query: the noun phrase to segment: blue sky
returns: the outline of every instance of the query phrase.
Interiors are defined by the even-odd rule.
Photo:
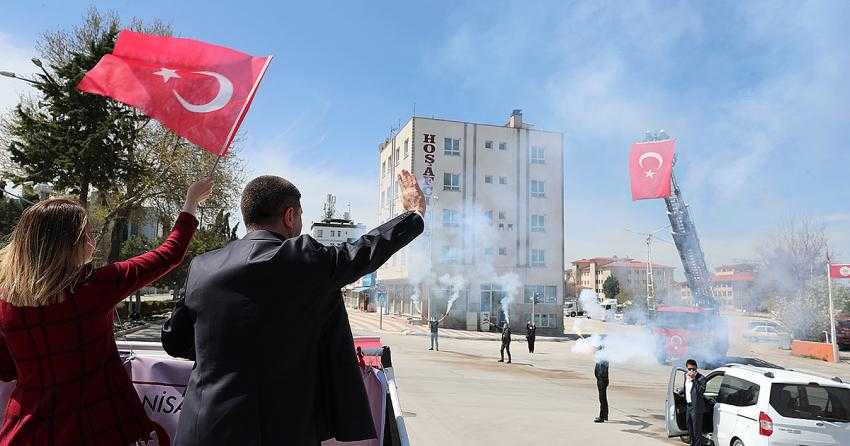
[[[698,227],[709,265],[753,257],[756,244],[784,218],[805,216],[825,223],[833,248],[850,260],[850,80],[850,2],[533,2],[253,2],[245,0],[216,6],[207,1],[98,1],[99,8],[116,10],[122,17],[159,18],[173,26],[177,34],[217,43],[258,55],[276,55],[243,128],[243,155],[251,174],[274,173],[293,179],[305,194],[305,220],[317,218],[324,193],[335,193],[340,204],[351,203],[355,217],[373,224],[377,197],[377,146],[393,126],[411,116],[414,102],[419,115],[501,124],[512,108],[523,108],[525,120],[541,128],[566,133],[566,258],[616,254],[643,258],[646,251],[638,237],[623,228],[645,231],[667,224],[662,200],[631,202],[626,167],[628,147],[647,129],[663,129],[679,140],[677,173]],[[70,1],[18,2],[4,5],[0,21],[0,67],[25,72],[36,40],[43,31],[77,24],[89,3]],[[0,106],[9,107],[21,87],[0,81]],[[660,243],[655,249],[658,260],[681,268],[673,248]]]

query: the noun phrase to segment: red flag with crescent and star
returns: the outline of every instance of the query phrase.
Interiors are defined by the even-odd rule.
[[[838,279],[850,279],[850,264],[830,264],[830,274],[831,278]]]
[[[673,160],[675,152],[675,140],[669,139],[668,140],[636,143],[631,146],[629,165],[631,181],[631,190],[633,200],[664,198],[671,196],[671,184],[673,165]]]
[[[96,66],[88,71],[77,87],[81,91],[106,96],[136,108],[193,143],[219,156],[225,155],[249,107],[272,56],[257,57],[227,48],[191,39],[157,36],[123,30],[119,35],[112,53],[103,56]]]

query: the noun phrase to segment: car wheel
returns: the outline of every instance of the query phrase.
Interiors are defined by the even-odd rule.
[[[732,446],[744,446],[744,444],[742,440],[736,438],[732,443]]]
[[[576,312],[571,312],[570,315],[570,317],[576,317]]]

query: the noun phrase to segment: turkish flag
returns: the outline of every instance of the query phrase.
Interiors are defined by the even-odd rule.
[[[272,56],[256,57],[223,47],[189,39],[157,36],[122,30],[119,35],[112,53],[104,56],[84,77],[77,86],[79,90],[108,97],[137,108],[187,140],[219,156],[225,155],[251,103],[261,79],[271,60]]]
[[[830,264],[830,274],[831,278],[840,279],[850,279],[850,264]]]
[[[631,190],[633,200],[657,198],[665,198],[671,196],[671,184],[673,161],[675,150],[675,140],[670,140],[636,143],[631,146],[629,165],[631,181]]]

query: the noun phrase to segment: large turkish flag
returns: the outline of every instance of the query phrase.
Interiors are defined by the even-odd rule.
[[[137,108],[147,115],[160,121],[163,125],[201,147],[220,156],[226,154],[238,128],[245,116],[261,79],[271,60],[271,56],[257,57],[223,47],[189,39],[157,36],[122,30],[119,35],[112,53],[104,56],[85,76],[76,87],[80,90],[109,97]]]
[[[850,264],[830,264],[830,277],[837,279],[850,279]]]
[[[665,198],[671,196],[671,185],[673,162],[675,151],[675,140],[670,140],[636,143],[631,146],[629,165],[631,181],[631,190],[633,200],[657,198]]]

